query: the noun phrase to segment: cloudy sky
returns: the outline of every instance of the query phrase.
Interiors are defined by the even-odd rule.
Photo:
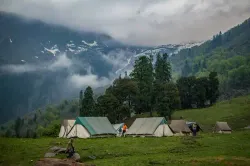
[[[173,43],[180,43],[203,40],[211,38],[213,34],[226,30],[240,23],[250,16],[250,0],[0,0],[0,10],[3,11],[15,13],[22,16],[34,19],[38,19],[48,23],[60,24],[78,30],[89,30],[106,33],[119,40],[128,43],[138,45],[155,45]]]

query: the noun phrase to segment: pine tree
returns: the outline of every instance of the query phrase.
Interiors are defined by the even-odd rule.
[[[81,89],[79,96],[79,111],[78,116],[81,115],[82,111],[82,105],[83,95],[83,91]]]
[[[209,97],[211,106],[213,104],[214,104],[219,96],[219,82],[217,72],[211,72],[209,75],[209,81],[210,85],[209,92],[208,91],[209,95],[208,95]]]
[[[134,69],[130,75],[133,80],[137,82],[138,90],[138,94],[136,98],[137,101],[136,108],[137,113],[145,112],[150,112],[152,116],[152,102],[153,82],[154,79],[153,74],[153,69],[152,62],[153,60],[152,55],[150,58],[145,56],[143,56],[141,57],[135,61]]]
[[[173,83],[167,83],[163,84],[159,84],[157,85],[159,90],[158,94],[156,99],[157,99],[155,107],[155,109],[161,116],[168,117],[170,120],[171,118],[171,116],[174,111],[180,108],[180,99],[178,90],[177,86]]]
[[[94,101],[93,95],[93,91],[91,87],[89,86],[88,86],[85,91],[84,94],[84,96],[82,100],[82,108],[80,116],[92,116],[94,111],[95,102]]]
[[[171,66],[169,62],[168,61],[168,56],[167,54],[163,54],[163,55],[158,54],[157,57],[155,67],[155,75],[153,96],[154,109],[158,112],[163,116],[167,116],[169,115],[170,111],[169,107],[169,100],[165,97],[167,96],[162,94],[165,93],[165,89],[164,86],[171,81]],[[160,107],[164,107],[164,109],[162,108]],[[164,114],[161,113],[165,112],[164,113]],[[168,111],[169,113],[167,113]]]
[[[116,123],[118,118],[118,116],[117,112],[119,108],[120,107],[119,102],[116,97],[112,94],[105,94],[99,97],[98,96],[97,102],[96,109],[98,113],[99,116],[107,116],[111,122],[112,123]]]
[[[185,64],[182,70],[182,77],[186,77],[191,73],[192,69],[189,64],[187,60],[186,59]]]
[[[15,129],[16,137],[20,138],[18,137],[20,137],[20,132],[22,125],[22,119],[19,117],[18,117],[15,122],[14,129]]]

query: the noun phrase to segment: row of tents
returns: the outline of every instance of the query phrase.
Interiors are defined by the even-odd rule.
[[[107,117],[78,117],[74,120],[63,120],[61,124],[61,128],[59,133],[59,137],[68,138],[72,138],[76,137],[80,138],[101,137],[106,137],[119,135],[119,133],[124,124],[125,123],[115,124],[111,124]],[[125,135],[132,136],[155,136],[153,137],[171,136],[186,135],[192,133],[192,123],[196,123],[198,127],[198,131],[201,130],[200,126],[195,122],[187,122],[184,120],[172,120],[168,126],[166,119],[163,117],[152,117],[150,118],[137,118],[129,128]],[[215,132],[222,133],[231,133],[231,129],[226,122],[216,122],[215,128]]]

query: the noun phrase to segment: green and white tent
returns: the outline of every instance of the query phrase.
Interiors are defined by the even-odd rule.
[[[173,136],[173,133],[171,129],[168,125],[166,119],[163,117],[153,117],[151,118],[137,118],[131,126],[126,133],[126,135],[139,136],[152,136],[156,137],[169,136]]]
[[[71,129],[67,135],[67,138],[77,137],[80,138],[99,137],[111,136],[113,135],[114,137],[117,133],[110,122],[107,117],[77,117],[75,121],[74,125]]]
[[[125,123],[121,123],[119,124],[113,124],[113,126],[117,133],[119,133],[119,132],[122,128],[124,124]]]
[[[76,120],[66,119],[61,122],[61,126],[59,134],[59,137],[62,138],[62,137],[65,138],[67,134],[74,125],[75,121]]]

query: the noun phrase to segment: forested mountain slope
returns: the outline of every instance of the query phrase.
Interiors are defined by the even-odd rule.
[[[204,76],[213,71],[218,72],[220,81],[220,87],[221,95],[228,96],[235,95],[235,93],[242,93],[247,92],[250,87],[250,18],[241,24],[236,26],[233,28],[222,34],[221,32],[213,37],[213,39],[206,42],[201,45],[186,49],[181,50],[178,54],[174,55],[170,58],[173,66],[173,71],[177,73],[182,76],[188,76],[192,75],[199,76]]]

